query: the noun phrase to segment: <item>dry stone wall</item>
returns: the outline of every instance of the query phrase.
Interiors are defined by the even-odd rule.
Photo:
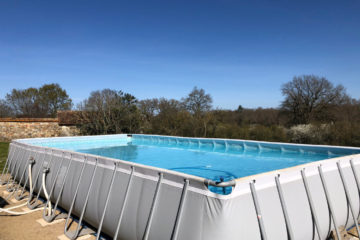
[[[41,119],[39,119],[32,121],[21,120],[17,119],[12,121],[0,119],[0,141],[10,141],[14,139],[28,138],[45,137],[70,136],[79,135],[79,130],[74,126],[59,126],[58,122],[55,120],[52,121],[48,120],[41,121]]]

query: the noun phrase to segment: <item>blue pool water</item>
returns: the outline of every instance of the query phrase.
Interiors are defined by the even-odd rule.
[[[360,149],[355,149],[324,147],[314,147],[280,144],[276,144],[246,141],[219,140],[215,140],[167,137],[143,135],[134,135],[130,138],[120,138],[115,136],[103,137],[98,139],[76,140],[69,141],[65,140],[45,141],[32,142],[36,145],[52,147],[103,156],[161,168],[172,170],[197,176],[217,181],[222,180],[226,181],[228,180],[284,168],[290,167],[311,162],[358,153],[360,153]]]

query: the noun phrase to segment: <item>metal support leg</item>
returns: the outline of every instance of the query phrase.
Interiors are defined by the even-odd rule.
[[[42,179],[40,183],[40,188],[37,194],[34,202],[32,204],[31,202],[33,199],[33,192],[37,184],[38,180],[39,177],[41,172],[42,172],[42,168],[43,168],[44,168],[45,160],[46,154],[47,156],[46,149],[44,152],[41,165],[42,167],[41,169],[40,167],[35,180],[33,184],[32,190],[29,195],[29,198],[27,203],[27,207],[30,209],[34,209],[39,206],[38,201],[40,194],[42,190]]]
[[[19,161],[21,165],[21,160],[24,155],[25,154],[25,150],[22,150],[22,148],[20,148],[18,155],[15,162],[14,163],[11,170],[10,175],[7,182],[6,186],[6,190],[10,192],[11,191],[15,189],[12,189],[12,188],[16,180],[17,173],[16,169],[19,168],[17,167]],[[12,179],[11,181],[12,176],[16,176]],[[22,156],[22,157],[19,157],[19,155]]]
[[[254,183],[255,183],[255,179],[254,181],[250,182],[250,188],[254,204],[257,217],[259,227],[260,231],[261,237],[262,240],[266,240],[267,238],[261,212],[260,206],[258,202],[258,199]]]
[[[285,221],[288,236],[288,240],[289,239],[293,240],[294,238],[294,237],[290,221],[290,218],[289,218],[287,209],[285,201],[283,192],[282,187],[280,183],[279,177],[280,175],[276,176],[275,175],[275,180],[280,200],[283,213]]]
[[[337,162],[337,165],[339,172],[343,185],[345,193],[350,209],[353,218],[354,224],[355,224],[358,235],[359,237],[360,235],[360,231],[356,215],[355,214],[354,208],[352,202],[346,181],[344,176],[343,171],[340,165],[340,162]]]
[[[70,160],[66,170],[66,172],[62,182],[58,197],[57,198],[57,199],[52,212],[51,211],[50,215],[44,215],[45,211],[45,209],[43,213],[43,217],[45,221],[50,222],[54,220],[55,218],[59,219],[60,218],[66,218],[67,216],[67,214],[61,214],[56,216],[56,210],[60,199],[62,195],[66,180],[67,177],[72,164],[72,153],[70,156]],[[47,202],[45,206],[49,205],[48,204]],[[51,192],[50,195],[51,197]]]
[[[358,191],[359,198],[360,200],[360,185],[359,178],[356,171],[355,166],[353,162],[353,159],[350,159],[350,163],[352,171],[354,176]],[[359,212],[357,216],[357,219],[359,219],[360,213],[360,209],[359,207]]]
[[[5,171],[8,165],[11,160],[9,160],[12,156],[12,155],[14,152],[14,147],[11,147],[8,154],[4,167],[2,171],[2,173],[0,177],[0,186],[5,184],[5,180],[4,179],[5,175]]]
[[[121,209],[117,226],[114,236],[114,239],[116,240],[118,235],[119,231],[123,216],[127,203],[129,193],[131,188],[133,176],[135,172],[135,169],[132,165],[131,170],[131,172],[129,178],[129,179],[126,190],[123,202],[123,205]]]
[[[171,239],[174,240],[176,240],[178,237],[178,233],[181,222],[181,220],[185,203],[187,194],[187,189],[189,185],[189,180],[187,179],[185,179],[183,187],[180,201],[179,206],[178,212],[177,214],[175,223]]]
[[[11,161],[8,162],[8,168],[6,173],[8,176],[7,181],[6,179],[6,184],[8,184],[11,180],[13,170],[14,172],[14,167],[16,164],[19,158],[18,158],[21,153],[21,151],[20,153],[21,147],[17,146],[15,146],[13,147],[17,149],[14,149],[14,153],[12,159],[11,157]]]
[[[15,199],[19,201],[24,198],[24,195],[25,189],[29,180],[29,176],[30,174],[28,171],[28,177],[27,177],[20,194],[19,196],[17,191],[15,194]],[[31,159],[30,160],[28,163],[28,164],[31,165],[30,169],[28,170],[29,172],[31,168],[32,170],[32,167],[35,163],[36,162],[35,159],[37,159],[38,155],[38,152],[35,153],[35,158]]]
[[[113,184],[115,179],[117,168],[117,162],[115,162],[114,165],[115,165],[114,168],[112,175],[111,180],[108,191],[104,208],[100,222],[97,233],[97,235],[96,239],[99,240],[101,235],[101,231],[107,208],[110,198],[113,188]]]
[[[306,175],[305,174],[305,169],[302,169],[301,172],[302,177],[304,185],[308,200],[312,216],[313,220],[318,236],[320,240],[322,239],[321,236],[321,231],[319,222],[317,216],[315,207],[313,201],[311,193],[309,187]]]
[[[19,189],[21,186],[21,184],[25,175],[26,170],[29,163],[29,162],[33,160],[33,157],[29,157],[29,159],[27,160],[23,170],[23,172],[20,178],[20,180],[18,184],[13,192],[13,193],[15,197],[16,198],[17,198]],[[11,195],[10,193],[9,197]]]
[[[26,152],[25,148],[24,150],[23,148],[23,152],[22,156],[19,161],[20,161],[17,167],[15,165],[14,169],[16,169],[14,175],[15,173],[15,175],[11,184],[12,185],[7,184],[6,187],[7,191],[11,192],[15,190],[16,179],[18,174],[19,173],[22,161],[22,159],[24,159]]]
[[[327,201],[330,212],[331,218],[332,218],[336,233],[338,240],[342,239],[341,238],[338,228],[338,227],[332,204],[329,194],[327,186],[323,173],[321,165],[318,168],[318,169],[322,183],[325,194]]]
[[[79,220],[76,230],[73,232],[69,232],[68,229],[68,222],[70,218],[77,194],[78,191],[85,166],[85,160],[83,166],[77,187],[69,213],[65,224],[64,234],[69,238],[73,240],[80,236],[91,233],[87,231],[81,231],[81,233],[78,232],[80,232],[80,228],[83,218],[86,208],[92,187],[97,168],[98,164],[98,160],[96,158],[96,161],[94,169],[91,178],[90,184],[87,193],[85,201]]]
[[[161,190],[161,185],[163,177],[163,173],[159,173],[159,177],[157,185],[155,192],[154,198],[150,209],[150,212],[147,224],[145,230],[143,238],[143,240],[147,240],[149,236],[151,226],[155,210],[156,210],[158,200],[159,196],[160,188]]]
[[[42,215],[45,220],[49,222],[48,220],[50,220],[50,216],[55,215],[56,209],[57,208],[51,209],[51,197],[55,187],[58,177],[61,167],[64,161],[64,151],[62,154],[62,159],[60,164],[56,172],[56,174],[53,183],[51,187],[51,189],[49,193],[49,196],[45,204],[45,206],[43,210],[43,215]],[[46,214],[48,206],[50,206],[50,211],[48,215]]]

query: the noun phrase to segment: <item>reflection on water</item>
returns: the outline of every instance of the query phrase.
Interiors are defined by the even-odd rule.
[[[138,154],[138,147],[137,145],[133,145],[129,142],[128,145],[120,146],[99,148],[87,149],[78,150],[78,152],[86,153],[91,154],[108,157],[118,159],[129,161],[133,161],[137,158]]]
[[[192,145],[182,146],[178,144],[166,144],[161,143],[133,141],[124,145],[108,147],[84,149],[77,151],[81,152],[98,155],[132,162],[157,167],[176,171],[202,177],[216,181],[229,180],[260,173],[294,166],[319,160],[327,159],[333,157],[323,153],[311,152],[277,151],[263,151],[257,148],[237,149],[226,149],[222,146],[216,148],[210,145],[206,144],[197,147]]]

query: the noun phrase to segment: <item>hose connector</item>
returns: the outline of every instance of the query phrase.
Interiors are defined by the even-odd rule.
[[[31,165],[35,164],[35,160],[34,157],[31,156],[29,159],[29,164]]]

